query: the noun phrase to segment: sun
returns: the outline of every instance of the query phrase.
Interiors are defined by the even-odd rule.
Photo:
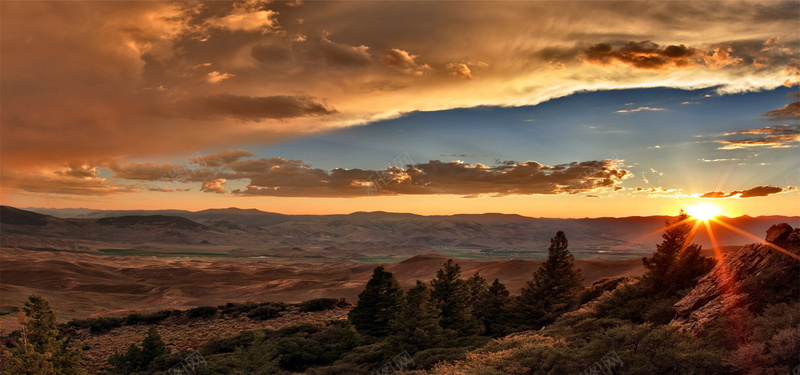
[[[688,214],[697,219],[703,221],[708,221],[713,219],[721,214],[721,211],[718,207],[711,204],[699,204],[688,207],[687,212]]]

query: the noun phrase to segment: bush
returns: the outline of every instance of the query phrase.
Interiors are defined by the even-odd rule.
[[[612,291],[618,288],[621,284],[630,280],[629,277],[622,276],[620,277],[611,277],[603,278],[592,283],[592,285],[582,291],[579,295],[579,301],[581,305],[598,298],[604,293],[608,291]]]
[[[84,328],[88,328],[91,333],[104,333],[121,326],[125,323],[125,318],[105,317],[98,317],[100,318],[78,319],[72,320],[66,323],[66,329]]]
[[[185,315],[189,318],[204,318],[213,317],[216,313],[218,311],[216,307],[210,306],[201,306],[199,307],[193,308],[186,310]]]
[[[346,307],[350,305],[344,298],[318,298],[303,302],[299,305],[299,309],[301,312],[322,311],[327,310],[331,310],[335,308],[341,308]]]
[[[256,308],[252,310],[247,313],[247,317],[256,320],[267,320],[275,318],[281,315],[279,314],[287,309],[283,304],[268,304]]]
[[[466,357],[466,348],[434,348],[421,351],[414,355],[413,359],[416,369],[424,369],[428,370],[438,363],[443,362],[451,362],[457,360],[464,360]]]
[[[226,304],[218,306],[218,310],[223,314],[233,314],[246,313],[260,306],[254,302],[236,303],[230,303],[230,302]]]
[[[271,337],[275,331],[268,330],[263,331],[244,331],[233,337],[217,340],[211,340],[201,345],[197,350],[204,356],[223,353],[233,353],[237,347],[244,347],[252,343],[257,333],[262,334],[266,337]]]

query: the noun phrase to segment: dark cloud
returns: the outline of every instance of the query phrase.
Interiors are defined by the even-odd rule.
[[[771,110],[762,114],[772,120],[778,121],[789,120],[800,120],[800,101],[794,101],[796,102],[789,103],[782,108]]]
[[[114,178],[157,181],[167,178],[182,182],[201,182],[201,192],[225,193],[224,184],[232,180],[248,180],[247,188],[232,190],[234,195],[305,197],[351,197],[367,195],[371,187],[372,193],[382,195],[410,195],[425,194],[490,195],[575,194],[605,187],[615,187],[622,180],[632,175],[615,160],[587,161],[549,166],[534,162],[496,161],[496,165],[469,164],[456,161],[444,162],[436,160],[412,165],[392,166],[379,170],[334,168],[330,171],[312,167],[301,160],[270,158],[249,159],[253,154],[245,150],[224,150],[215,154],[194,157],[186,163],[170,164],[142,163],[114,164],[109,167],[115,173]]]
[[[724,136],[741,135],[755,135],[755,137],[749,137],[741,139],[728,140],[727,139],[716,141],[725,145],[720,149],[739,149],[755,147],[782,148],[795,147],[797,142],[800,142],[800,124],[788,125],[784,124],[744,130],[727,133]]]
[[[364,196],[371,185],[374,194],[389,195],[446,194],[470,196],[478,194],[490,194],[495,196],[545,194],[578,193],[616,185],[620,180],[628,177],[630,172],[619,167],[616,161],[609,160],[585,162],[548,166],[532,161],[522,162],[506,161],[491,167],[480,164],[470,164],[455,162],[429,161],[404,168],[392,167],[380,171],[336,168],[329,172],[294,161],[290,163],[279,163],[275,160],[260,159],[252,161],[270,167],[261,171],[249,173],[250,182],[245,190],[233,190],[233,194],[260,196],[320,196],[335,197]]]
[[[371,64],[373,60],[369,53],[369,47],[363,45],[356,47],[343,44],[339,44],[331,41],[324,37],[320,42],[319,45],[320,50],[328,63],[333,65],[350,66],[365,66]]]
[[[270,96],[264,97],[242,96],[226,94],[205,97],[204,102],[207,106],[207,110],[214,113],[236,117],[242,119],[257,121],[263,119],[283,119],[307,116],[322,116],[334,114],[336,110],[318,102],[314,98],[306,96]]]
[[[615,48],[610,44],[602,43],[591,46],[584,51],[581,56],[585,62],[598,65],[609,65],[613,63],[620,63],[641,69],[664,69],[670,67],[687,67],[694,64],[692,58],[699,54],[699,50],[682,45],[673,45],[663,46],[647,41],[640,42],[630,42],[621,47]]]
[[[727,194],[721,191],[716,191],[708,192],[700,196],[700,198],[725,198],[737,196],[741,198],[762,197],[787,191],[777,186],[758,186],[750,189],[733,191]]]
[[[700,198],[724,198],[730,196],[721,191],[713,191],[711,192],[707,192],[700,196]]]
[[[716,69],[731,65],[739,65],[743,63],[744,59],[732,53],[736,50],[729,44],[711,45],[709,51],[683,45],[668,45],[664,46],[648,41],[632,42],[616,47],[608,43],[595,44],[581,52],[579,56],[582,61],[591,64],[605,66],[615,64],[620,64],[639,69],[652,70],[660,70],[674,68],[706,67]]]
[[[737,194],[742,198],[757,197],[761,197],[782,192],[783,190],[782,188],[773,186],[759,186],[743,191],[739,191],[731,192]]]

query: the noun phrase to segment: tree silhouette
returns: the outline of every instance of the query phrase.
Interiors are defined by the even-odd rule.
[[[390,332],[390,322],[395,318],[402,300],[403,292],[398,282],[392,273],[385,271],[383,266],[379,266],[374,269],[372,277],[368,282],[364,290],[360,293],[357,305],[349,312],[348,318],[358,331],[377,337],[387,336]]]
[[[437,273],[436,278],[431,281],[432,292],[431,293],[432,298],[441,312],[440,317],[440,323],[443,329],[453,331],[460,336],[467,336],[477,334],[480,328],[472,313],[470,289],[466,282],[460,278],[461,274],[461,267],[457,264],[453,264],[453,260],[449,259]]]
[[[412,353],[437,346],[441,341],[442,335],[439,319],[439,311],[431,296],[431,292],[426,284],[418,280],[415,287],[411,288],[404,299],[402,306],[397,316],[391,323],[393,335],[388,338],[389,345],[398,350],[407,350]]]
[[[499,336],[505,333],[509,329],[508,325],[510,316],[509,312],[509,308],[511,300],[510,293],[502,283],[497,279],[488,287],[486,297],[478,309],[479,315],[484,327],[484,334],[492,336]]]
[[[563,231],[558,231],[551,240],[551,244],[548,250],[548,258],[534,274],[532,280],[528,281],[526,285],[520,292],[518,313],[521,315],[522,323],[535,326],[547,321],[564,312],[577,302],[577,296],[581,289],[583,278],[580,270],[573,270],[574,258],[568,249],[568,241]]]
[[[673,222],[666,221],[666,227],[662,235],[663,241],[658,245],[652,257],[642,259],[646,270],[643,280],[646,286],[653,292],[658,293],[673,294],[677,291],[695,285],[698,278],[707,273],[713,267],[714,261],[707,257],[701,255],[701,246],[691,242],[693,234],[692,227],[689,221],[689,217],[682,209]]]

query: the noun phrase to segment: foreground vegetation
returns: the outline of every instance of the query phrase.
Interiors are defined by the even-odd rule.
[[[100,333],[125,325],[151,325],[141,342],[131,343],[127,350],[109,357],[107,374],[168,373],[175,369],[198,374],[356,374],[404,372],[411,374],[557,374],[577,373],[645,374],[787,374],[800,364],[800,287],[794,285],[800,274],[753,274],[740,285],[758,300],[725,316],[695,336],[667,324],[676,316],[672,306],[690,291],[715,263],[701,254],[700,246],[691,243],[691,229],[683,212],[673,223],[669,223],[652,257],[642,259],[647,271],[641,278],[607,278],[585,288],[580,270],[574,269],[566,235],[559,231],[551,240],[548,258],[518,295],[511,295],[500,280],[487,281],[477,273],[466,277],[452,260],[447,261],[432,280],[418,282],[405,292],[391,272],[377,266],[346,320],[299,324],[275,330],[256,330],[202,344],[195,352],[168,352],[158,333],[158,325],[173,319],[221,318],[243,316],[257,320],[273,319],[286,313],[288,305],[277,303],[250,303],[200,307],[184,311],[168,310],[147,315],[133,314],[124,318],[103,318],[75,321],[56,327],[55,315],[44,300],[33,295],[21,315],[23,330],[8,337],[4,350],[4,374],[80,374],[80,343],[73,339],[77,329]],[[314,311],[349,307],[342,299],[311,299],[292,309]]]

